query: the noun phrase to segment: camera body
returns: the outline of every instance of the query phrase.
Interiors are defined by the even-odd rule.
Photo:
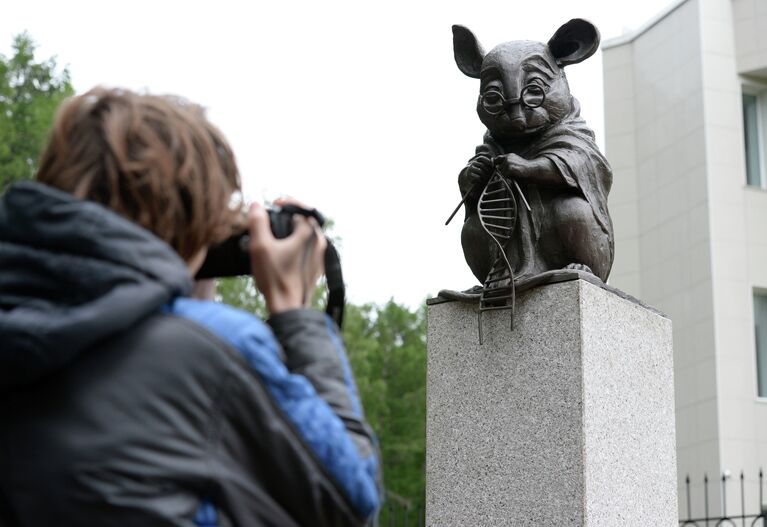
[[[298,206],[289,204],[279,208],[274,208],[266,209],[269,217],[271,230],[274,237],[279,239],[288,237],[293,232],[293,219],[294,215],[301,215],[310,218],[314,218],[320,227],[324,227],[325,219],[316,209],[308,209]]]
[[[195,277],[197,279],[251,275],[250,259],[247,250],[250,235],[246,229],[235,234],[220,244],[209,248],[205,261]],[[293,219],[295,215],[300,215],[314,218],[321,227],[325,224],[325,220],[321,213],[315,209],[308,209],[294,205],[286,205],[280,208],[267,208],[272,233],[274,237],[280,239],[288,237],[293,231]]]

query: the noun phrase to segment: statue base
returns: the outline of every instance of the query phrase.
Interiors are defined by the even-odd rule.
[[[501,312],[484,313],[484,345],[478,344],[476,306],[459,302],[431,302],[428,309],[427,435],[426,463],[427,497],[427,526],[455,526],[630,525],[677,526],[677,502],[671,320],[631,299],[578,278],[528,290],[517,298],[514,331],[509,330],[508,317]]]

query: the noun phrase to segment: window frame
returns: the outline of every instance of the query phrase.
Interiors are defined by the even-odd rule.
[[[742,80],[740,99],[742,140],[741,145],[741,149],[743,157],[744,177],[745,188],[767,190],[767,82],[751,78]],[[743,116],[744,112],[743,95],[751,95],[756,97],[758,148],[759,185],[752,185],[748,183],[748,171],[747,167],[748,161],[746,155],[746,139],[745,122]]]
[[[751,298],[752,325],[753,353],[752,358],[754,366],[754,375],[753,379],[754,385],[754,393],[758,402],[767,403],[767,384],[764,388],[764,394],[760,393],[759,378],[759,352],[756,335],[757,318],[756,307],[756,297],[761,296],[767,299],[767,288],[754,286],[750,289],[752,293]],[[762,367],[767,371],[767,350],[765,350],[765,363]]]

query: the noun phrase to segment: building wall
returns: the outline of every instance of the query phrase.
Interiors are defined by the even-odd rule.
[[[704,103],[701,19],[699,0],[687,0],[635,38],[621,44],[606,44],[604,51],[606,152],[614,170],[614,186],[609,203],[616,230],[616,258],[610,283],[636,296],[667,313],[673,319],[678,469],[680,475],[690,474],[695,483],[706,473],[717,474],[720,463],[717,393],[711,233],[709,224],[710,188],[708,180],[706,152],[707,142]],[[680,478],[680,497],[684,496],[683,478]]]
[[[767,400],[757,398],[753,308],[753,289],[767,290],[767,191],[746,186],[742,99],[742,83],[767,80],[767,0],[686,0],[636,34],[604,44],[606,151],[615,173],[615,186],[609,202],[616,229],[616,260],[610,282],[668,313],[674,322],[674,344],[678,467],[680,478],[680,498],[684,498],[683,476],[689,474],[697,482],[704,472],[713,477],[730,470],[735,482],[741,469],[745,471],[747,509],[756,509],[758,468],[767,466]],[[728,512],[740,511],[740,497],[733,484],[728,495]],[[711,512],[719,511],[718,485],[712,483]],[[701,511],[702,493],[693,487],[694,514]]]
[[[763,75],[767,74],[767,3],[763,0],[732,0],[732,5],[735,34],[735,41],[737,53],[737,65],[739,73],[754,73]]]
[[[767,67],[767,40],[755,37],[747,47],[745,40],[736,41],[736,12],[750,2],[752,10],[757,10],[756,4],[767,6],[765,1],[700,0],[706,144],[710,199],[711,244],[717,363],[721,470],[736,473],[744,469],[748,491],[747,502],[755,503],[757,496],[757,471],[760,466],[767,466],[767,402],[757,399],[753,309],[753,287],[767,287],[765,280],[767,233],[767,196],[764,191],[746,187],[742,99],[742,79],[737,75],[743,61],[748,62],[748,69],[762,69]],[[767,9],[761,23],[758,17],[751,18],[751,27],[767,21]],[[729,508],[738,506],[733,492],[729,500]],[[750,53],[741,53],[744,46]]]

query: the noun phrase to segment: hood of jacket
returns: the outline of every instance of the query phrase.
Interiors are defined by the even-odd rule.
[[[151,233],[96,203],[77,199],[69,194],[39,183],[25,182],[13,185],[0,199],[0,389],[31,383],[60,368],[97,343],[130,328],[142,319],[160,310],[169,300],[190,290],[191,281],[185,264],[172,248]]]

